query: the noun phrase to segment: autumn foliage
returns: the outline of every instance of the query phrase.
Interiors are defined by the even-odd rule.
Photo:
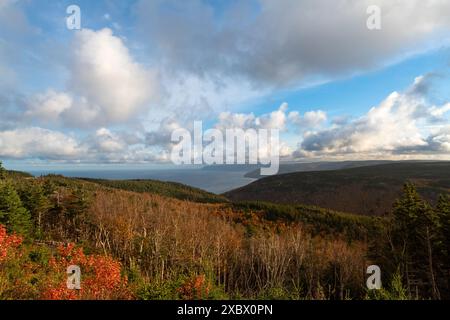
[[[51,256],[46,265],[29,258],[36,248],[22,245],[23,238],[16,235],[8,235],[5,227],[0,224],[0,297],[3,290],[16,298],[27,298],[51,300],[70,300],[87,299],[91,300],[108,299],[132,299],[132,294],[128,287],[127,277],[122,276],[122,264],[109,256],[101,255],[85,255],[82,248],[78,248],[72,243],[65,245],[60,245]],[[66,270],[69,265],[78,265],[81,269],[81,290],[67,289],[67,277]],[[10,287],[7,286],[3,289],[1,279],[11,278]]]
[[[51,271],[57,274],[64,275],[68,266],[73,265],[78,265],[81,269],[82,282],[80,290],[68,289],[65,277],[63,280],[50,285],[42,294],[42,299],[55,300],[64,300],[87,299],[91,300],[110,299],[127,299],[131,298],[131,294],[127,288],[127,278],[121,275],[121,264],[108,256],[94,255],[84,255],[82,248],[76,248],[75,244],[71,243],[65,246],[63,245],[58,247],[58,253],[50,259],[49,264]]]
[[[19,236],[12,234],[14,235],[8,235],[6,229],[3,225],[0,225],[0,262],[7,259],[8,257],[8,253],[12,250],[17,249],[15,248],[19,247],[22,242],[22,238]]]
[[[179,293],[182,299],[187,300],[192,300],[196,299],[199,300],[208,298],[211,289],[211,285],[206,279],[205,275],[199,275],[197,276],[193,276],[186,280],[178,290]]]

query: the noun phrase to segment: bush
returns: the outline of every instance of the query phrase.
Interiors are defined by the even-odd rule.
[[[373,290],[368,293],[367,299],[384,300],[411,300],[411,298],[408,294],[406,289],[403,284],[402,279],[400,272],[396,272],[392,277],[390,285],[387,289],[383,288],[379,290]]]
[[[108,256],[94,255],[86,256],[81,248],[76,249],[74,244],[69,244],[65,246],[58,247],[58,254],[53,256],[49,262],[50,272],[59,275],[47,287],[42,294],[42,298],[48,300],[73,300],[77,299],[102,300],[130,299],[132,296],[127,287],[127,278],[122,276],[121,271],[121,264]],[[66,270],[69,265],[76,265],[80,267],[82,272],[82,281],[80,290],[72,290],[67,288],[66,282],[67,278]]]

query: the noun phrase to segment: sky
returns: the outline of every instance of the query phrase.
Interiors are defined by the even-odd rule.
[[[61,165],[96,165],[115,164],[128,165],[170,163],[171,133],[178,128],[192,129],[194,121],[203,121],[205,128],[279,129],[281,133],[280,153],[284,161],[395,159],[450,159],[450,2],[446,0],[239,0],[222,1],[192,0],[184,1],[168,0],[98,1],[0,0],[0,160],[10,167],[23,167]],[[67,7],[77,4],[81,13],[79,30],[67,29]],[[367,21],[374,16],[366,10],[374,4],[380,9],[380,29],[368,28]]]

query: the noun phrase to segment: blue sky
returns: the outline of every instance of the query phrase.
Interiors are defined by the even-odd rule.
[[[449,102],[450,30],[450,4],[446,1],[400,1],[396,4],[385,0],[369,1],[337,1],[332,4],[324,0],[183,1],[164,0],[104,1],[44,1],[0,0],[0,112],[0,159],[10,166],[78,164],[145,164],[168,163],[171,145],[170,134],[177,128],[191,128],[193,121],[203,120],[206,127],[278,128],[282,133],[283,159],[305,161],[345,159],[448,159],[450,154]],[[81,8],[81,30],[67,30],[66,25],[66,8],[73,3]],[[369,30],[366,25],[367,6],[376,3],[381,9],[381,30]]]
[[[257,108],[264,112],[272,111],[274,105],[282,101],[289,101],[291,105],[304,111],[317,108],[327,110],[330,114],[356,116],[363,115],[369,108],[378,104],[393,91],[400,91],[408,87],[415,77],[432,72],[445,72],[450,58],[450,49],[444,48],[412,57],[390,66],[358,75],[349,77],[304,89],[283,91],[269,96],[267,101],[243,107],[248,111]],[[450,91],[446,90],[450,83],[450,78],[442,79],[439,90],[434,98],[449,101]]]

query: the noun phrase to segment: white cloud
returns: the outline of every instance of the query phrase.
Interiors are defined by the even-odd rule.
[[[40,120],[44,122],[49,122],[53,123],[57,121],[63,112],[67,110],[73,106],[73,101],[72,97],[65,93],[59,93],[52,90],[48,90],[47,92],[34,95],[27,102],[27,111],[25,112],[25,116],[34,120]]]
[[[38,158],[48,160],[76,159],[82,155],[83,151],[75,139],[62,133],[41,128],[36,127],[17,129],[0,132],[0,157],[21,159],[28,158]]]
[[[246,129],[250,128],[273,129],[277,129],[281,131],[286,131],[290,125],[294,126],[300,133],[307,129],[317,128],[326,122],[327,118],[326,112],[319,110],[306,111],[303,116],[298,111],[294,111],[287,113],[288,107],[288,103],[282,103],[278,109],[272,112],[258,116],[253,113],[241,113],[223,112],[219,114],[215,127],[220,129],[235,128],[239,128]]]
[[[244,79],[238,79],[221,75],[209,74],[198,75],[184,72],[173,68],[164,64],[163,58],[160,66],[161,84],[164,89],[161,100],[161,106],[149,114],[149,118],[153,119],[162,117],[176,117],[178,121],[182,123],[202,120],[208,118],[213,119],[217,114],[226,110],[231,111],[235,110],[247,102],[266,94],[267,92],[253,88],[251,84]]]
[[[256,119],[256,125],[259,127],[267,129],[276,129],[283,130],[285,129],[287,117],[286,116],[286,112],[288,108],[288,104],[287,103],[283,103],[279,108],[278,110],[274,111],[269,114],[262,115],[262,116]]]
[[[90,108],[95,110],[91,120],[97,124],[121,123],[128,121],[139,113],[149,100],[158,95],[158,85],[154,74],[133,60],[127,48],[121,39],[113,35],[111,29],[103,29],[99,31],[84,29],[77,34],[73,47],[74,53],[71,68],[70,90],[78,97],[84,97],[88,102]],[[71,121],[78,121],[71,117]],[[72,108],[77,108],[76,103]],[[87,119],[81,119],[82,123]]]
[[[97,151],[107,153],[111,153],[125,151],[127,146],[125,142],[116,134],[105,128],[102,128],[97,130],[93,138],[93,142],[91,147],[96,149]]]
[[[159,86],[155,73],[134,61],[122,40],[114,35],[110,29],[104,29],[97,31],[84,29],[76,34],[70,57],[69,73],[70,77],[66,92],[56,92],[50,88],[46,93],[37,94],[28,100],[26,115],[47,124],[49,120],[55,124],[59,122],[72,127],[97,127],[101,125],[123,124],[147,112],[151,102],[159,95]]]
[[[40,159],[52,162],[111,163],[132,163],[159,162],[167,160],[167,154],[163,151],[150,148],[144,146],[140,138],[131,134],[127,133],[114,132],[105,128],[98,129],[94,134],[86,136],[84,139],[78,139],[60,132],[36,127],[28,127],[10,130],[0,131],[0,158],[13,159]]]
[[[317,127],[321,125],[327,120],[327,113],[321,110],[317,110],[315,111],[310,111],[306,112],[303,116],[297,111],[290,112],[288,116],[289,121],[298,126],[298,129],[301,130]]]
[[[214,127],[223,130],[235,128],[248,129],[279,129],[283,134],[282,138],[293,139],[293,133],[304,133],[299,149],[292,154],[297,158],[307,158],[311,157],[345,159],[384,158],[400,157],[404,158],[419,157],[437,158],[450,155],[450,129],[448,117],[450,110],[449,104],[433,105],[426,100],[431,85],[429,79],[433,75],[426,75],[416,79],[410,88],[401,93],[394,92],[378,105],[372,108],[363,117],[346,121],[335,121],[325,127],[327,116],[325,112],[320,110],[308,111],[302,115],[299,111],[288,112],[288,106],[285,102],[275,111],[258,116],[253,113],[238,113],[224,112],[219,115]],[[26,128],[0,132],[0,156],[12,158],[40,158],[64,160],[81,159],[85,162],[128,162],[167,161],[171,145],[170,137],[174,130],[183,127],[175,118],[166,118],[154,130],[144,134],[137,129],[136,133],[119,132],[103,127],[78,142],[72,137],[59,132],[38,128]],[[51,121],[53,114],[66,113],[70,100],[67,96],[50,91],[31,100],[36,103],[36,107],[28,109],[28,113]],[[293,153],[290,145],[281,140],[280,145],[280,154],[283,158]]]
[[[425,84],[427,77],[418,77],[410,88],[404,93],[392,92],[379,106],[371,108],[365,116],[353,121],[321,130],[306,132],[300,148],[297,152],[297,156],[301,157],[308,156],[319,156],[353,154],[357,154],[362,157],[372,154],[383,155],[387,157],[400,154],[427,154],[432,150],[436,152],[448,153],[447,144],[448,135],[441,132],[445,125],[433,125],[434,130],[429,129],[430,125],[435,123],[438,118],[447,124],[446,112],[450,110],[447,104],[440,106],[429,105],[424,95],[426,91]]]
[[[215,125],[215,127],[222,130],[235,128],[246,129],[252,128],[257,129],[277,129],[281,131],[286,130],[287,119],[286,112],[288,107],[287,103],[283,103],[279,108],[279,109],[270,113],[262,115],[258,117],[251,113],[246,114],[242,113],[238,113],[224,112],[220,113],[218,117],[218,121]]]
[[[245,129],[249,128],[253,128],[257,126],[257,120],[256,116],[252,113],[247,114],[241,113],[221,112],[218,118],[218,122],[215,126],[216,128],[224,130],[225,129],[240,128]]]
[[[450,111],[450,103],[448,103],[443,106],[439,107],[434,106],[429,109],[431,116],[437,119],[442,119],[443,116],[449,111]]]

